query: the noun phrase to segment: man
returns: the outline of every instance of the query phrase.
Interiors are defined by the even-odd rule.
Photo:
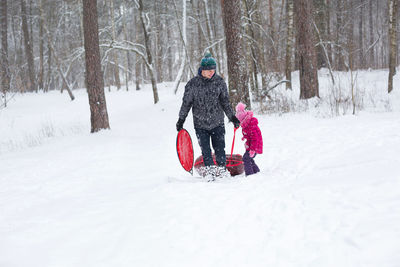
[[[181,108],[179,114],[179,119],[176,125],[177,131],[180,131],[183,127],[184,122],[191,108],[192,109],[194,126],[198,140],[202,153],[205,166],[205,176],[210,180],[214,180],[214,178],[221,175],[225,176],[227,172],[225,167],[226,163],[225,144],[225,139],[224,112],[237,129],[241,122],[235,116],[230,104],[228,92],[226,84],[222,77],[216,74],[216,62],[209,52],[201,61],[200,67],[198,71],[198,75],[190,80],[186,85]],[[210,138],[215,152],[216,161],[218,166],[214,166],[210,145]]]

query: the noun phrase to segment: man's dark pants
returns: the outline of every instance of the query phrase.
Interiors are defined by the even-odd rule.
[[[215,152],[216,161],[219,166],[225,167],[226,163],[225,144],[225,130],[224,126],[219,126],[211,130],[200,129],[198,128],[195,129],[197,138],[202,151],[203,159],[205,166],[209,166],[214,165],[210,144],[210,137],[211,139],[212,145]]]

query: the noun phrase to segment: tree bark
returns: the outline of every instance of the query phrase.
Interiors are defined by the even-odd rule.
[[[58,57],[52,42],[50,33],[49,32],[46,26],[45,27],[48,38],[48,42],[54,57],[57,67],[57,69],[60,75],[63,82],[62,84],[62,88],[66,88],[67,91],[71,99],[72,102],[75,98],[70,87],[66,78],[66,76],[63,72],[61,68],[61,63]],[[62,94],[62,90],[61,88],[61,92]],[[68,73],[67,74],[68,76]]]
[[[352,1],[349,1],[348,6],[347,4],[349,15],[349,24],[347,28],[347,40],[348,60],[349,64],[348,66],[351,72],[355,69],[354,58],[355,51],[354,34],[354,22],[353,18],[355,14],[354,9],[353,11],[354,6]],[[360,48],[359,53],[359,67],[362,67],[362,50],[360,46]],[[362,37],[362,30],[359,29],[359,33],[360,33]],[[359,26],[362,27],[362,22],[360,22]],[[361,47],[362,45],[362,40],[360,44],[360,45]]]
[[[125,77],[126,91],[129,91],[129,82],[131,78],[131,71],[130,73],[131,65],[129,51],[126,51],[126,63],[125,67],[126,67],[125,73]],[[123,15],[123,28],[124,36],[125,40],[129,40],[127,30],[127,25],[128,27],[127,20],[127,9],[125,5],[124,8],[124,14],[121,14],[122,17]]]
[[[273,3],[275,1],[269,0],[268,1],[270,2],[268,3],[269,9],[269,29],[271,41],[271,48],[272,52],[271,56],[271,60],[273,63],[273,71],[278,72],[279,72],[278,59],[278,54],[277,50],[278,50],[276,37],[275,30],[274,20]]]
[[[199,0],[197,2],[197,6],[194,5],[193,1],[191,1],[192,3],[192,7],[194,14],[197,26],[197,37],[198,39],[197,43],[198,47],[195,56],[196,54],[196,62],[200,61],[203,55],[203,50],[205,46],[203,43],[206,42],[206,46],[208,45],[208,41],[207,40],[209,39],[206,34],[201,23],[200,12],[203,9],[201,5],[203,1]]]
[[[213,27],[214,38],[213,43],[215,44],[219,38],[216,37],[221,36],[219,32],[218,33],[218,29],[222,29],[220,27],[216,27],[220,25],[219,21],[217,19],[217,15],[219,19],[220,18],[220,14],[216,14],[217,10],[221,7],[219,2],[214,0],[215,1],[211,1],[211,3],[212,13],[211,11],[212,18],[211,22]],[[221,52],[222,52],[220,48],[220,41],[219,43],[215,45],[215,50],[214,48],[215,53],[215,57],[217,64],[218,70],[221,77],[224,77],[224,72],[223,57],[224,57]]]
[[[138,55],[135,54],[134,60],[135,68],[135,81],[136,89],[137,91],[141,89],[140,86],[142,82],[142,78],[144,74],[142,71],[142,59],[139,59]],[[136,43],[140,43],[140,37],[139,33],[140,27],[140,21],[137,17],[135,13],[134,16],[134,26],[132,27],[135,27],[135,39]]]
[[[147,59],[148,63],[147,68],[149,72],[152,85],[153,91],[154,104],[158,103],[159,100],[158,93],[157,85],[154,70],[155,72],[155,70],[152,57],[150,45],[150,40],[147,27],[146,26],[146,15],[144,11],[143,2],[142,0],[138,0],[140,16],[141,24],[143,29],[145,46],[146,47]]]
[[[286,5],[287,28],[286,50],[285,67],[285,72],[286,80],[291,81],[286,83],[286,89],[292,89],[292,80],[291,76],[292,68],[293,43],[293,34],[294,36],[293,27],[294,18],[293,9],[293,0],[287,0]]]
[[[317,66],[315,46],[315,40],[313,28],[313,15],[312,10],[313,8],[311,0],[296,0],[294,3],[296,26],[296,43],[298,55],[300,74],[300,99],[308,99],[315,96],[319,97],[319,91],[317,71]]]
[[[330,0],[326,0],[326,40],[328,43],[326,47],[327,47],[327,51],[329,63],[330,64],[332,65],[332,50],[331,39],[332,41],[331,32],[331,9]]]
[[[104,89],[103,73],[101,69],[100,53],[99,44],[98,27],[97,0],[83,0],[83,15],[84,37],[85,56],[86,68],[86,83],[91,114],[91,132],[93,133],[103,129],[110,129],[105,96]]]
[[[116,52],[112,52],[112,57],[114,62],[113,69],[114,78],[118,91],[121,87],[121,84],[119,74],[119,63],[118,58]],[[115,22],[114,9],[114,0],[110,0],[110,14],[111,18],[112,34],[112,42],[115,42],[116,38]]]
[[[341,71],[345,70],[345,68],[343,50],[342,46],[343,46],[342,38],[343,18],[343,1],[345,0],[337,0],[337,6],[336,15],[337,19],[336,28],[336,43],[337,47],[335,52],[336,56],[336,66],[337,70]]]
[[[268,84],[268,79],[267,75],[269,70],[268,69],[268,60],[266,51],[265,47],[267,43],[263,37],[265,37],[265,32],[259,28],[258,27],[259,30],[255,32],[257,37],[256,36],[257,42],[257,51],[256,49],[257,55],[258,68],[260,75],[261,73],[261,89],[263,90],[267,88]],[[261,16],[260,12],[255,12],[253,15],[254,19],[254,23],[257,25],[263,25],[263,20]],[[255,10],[261,10],[261,6],[260,4],[256,2],[255,5]]]
[[[44,90],[44,92],[48,92],[51,83],[52,77],[52,52],[51,47],[49,41],[47,44],[47,56],[48,54],[47,61],[47,76],[45,85]],[[50,13],[47,18],[47,24],[50,29],[50,25],[52,25],[52,21],[53,17],[52,13]],[[52,39],[51,29],[48,34],[49,35],[48,37],[51,41]],[[45,25],[44,23],[43,25]]]
[[[396,73],[397,59],[397,22],[398,4],[398,0],[389,0],[389,68],[388,89],[388,93],[390,93],[393,89],[393,77]]]
[[[359,51],[358,55],[359,59],[359,68],[362,69],[365,67],[364,60],[363,52],[364,48],[363,42],[364,38],[363,39],[364,27],[364,21],[363,17],[364,9],[364,0],[360,0],[360,4],[359,23],[359,28],[358,26],[359,32]],[[352,17],[351,16],[350,20],[353,21]]]
[[[157,78],[156,76],[157,83],[159,83],[163,82],[163,59],[162,61],[163,53],[164,43],[162,39],[164,28],[165,23],[162,22],[162,18],[157,14],[160,14],[160,7],[159,3],[154,5],[155,23],[156,28],[155,32],[156,32],[154,51],[155,49],[155,64],[157,71],[156,70]]]
[[[250,63],[252,66],[252,75],[251,73],[252,81],[253,85],[256,96],[258,98],[259,91],[258,76],[259,71],[258,68],[257,56],[256,52],[256,48],[254,44],[255,40],[254,28],[247,0],[244,0],[245,9],[248,22],[248,26],[247,28],[248,34],[251,38],[252,39],[249,43],[250,53]]]
[[[172,81],[173,79],[173,53],[171,45],[172,41],[173,40],[171,27],[167,27],[167,41],[168,45],[167,49],[167,53],[168,77],[168,81]],[[167,4],[165,1],[165,9],[167,9]],[[168,21],[167,24],[169,25]]]
[[[321,40],[325,40],[326,33],[326,29],[325,10],[326,10],[325,5],[325,0],[313,0],[315,12],[314,11],[315,17],[315,23],[317,27],[319,32],[319,36]],[[324,50],[323,43],[319,42],[319,44],[317,47],[317,64],[318,68],[325,67],[327,67],[327,64],[325,55]]]
[[[372,4],[373,0],[369,0],[369,32],[370,42],[369,40],[370,45],[373,45],[374,40],[373,29],[373,19],[372,10],[373,6]],[[374,58],[374,48],[372,47],[369,52],[369,67],[374,68],[374,63],[375,59]]]
[[[186,30],[186,0],[182,0],[182,25],[181,36],[182,42],[181,63],[177,76],[176,76],[173,88],[174,88],[174,93],[176,94],[183,75],[184,68],[186,64],[187,51],[186,48],[187,39]],[[178,13],[177,8],[175,2],[174,5],[176,13]],[[178,22],[179,24],[178,20],[178,16],[177,18],[177,24]],[[178,27],[179,27],[179,25],[178,23]]]
[[[39,90],[43,90],[44,86],[43,81],[44,83],[44,43],[43,28],[44,20],[43,5],[43,1],[45,0],[40,0],[39,7],[40,16],[39,29],[39,73],[38,82]]]
[[[353,109],[353,115],[355,115],[356,108],[355,93],[356,88],[355,87],[355,79],[353,73],[353,71],[355,67],[354,61],[355,51],[354,34],[354,20],[351,18],[354,18],[355,13],[354,9],[354,5],[352,1],[349,1],[347,5],[347,9],[349,10],[349,21],[347,42],[348,56],[350,75],[351,83],[351,97]],[[360,61],[359,63],[363,62],[362,61],[362,51],[361,53]],[[360,27],[362,27],[362,23],[361,23]],[[362,21],[362,17],[361,20]]]
[[[31,41],[29,34],[28,24],[27,19],[27,14],[25,0],[21,0],[21,7],[22,25],[22,29],[24,38],[25,50],[27,58],[28,64],[28,68],[30,83],[30,90],[31,92],[36,91],[37,86],[36,88],[35,71],[34,64],[33,51]]]
[[[208,0],[203,0],[204,6],[205,20],[208,37],[208,41],[207,45],[210,46],[212,42],[213,38],[213,33],[210,20],[210,17],[208,5]],[[214,57],[216,57],[216,52],[213,50],[215,49],[211,47],[209,50]],[[217,60],[219,59],[217,58],[216,58]],[[201,56],[203,56],[202,54]]]
[[[223,15],[223,21],[226,39],[227,60],[229,81],[229,92],[231,97],[231,101],[234,106],[239,102],[244,102],[250,109],[251,107],[248,86],[248,80],[245,59],[243,55],[241,28],[241,4],[240,0],[221,0],[222,11]]]
[[[10,77],[8,57],[8,48],[7,31],[8,27],[7,22],[8,15],[7,4],[7,0],[0,0],[0,17],[1,39],[1,47],[0,54],[1,62],[0,66],[1,76],[1,89],[3,93],[4,99],[4,106],[7,107],[7,102],[6,95],[10,90]]]

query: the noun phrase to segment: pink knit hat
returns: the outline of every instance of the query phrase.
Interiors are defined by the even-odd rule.
[[[239,102],[236,107],[236,117],[240,120],[238,121],[242,122],[253,116],[253,113],[254,112],[245,110],[246,106],[244,103]]]

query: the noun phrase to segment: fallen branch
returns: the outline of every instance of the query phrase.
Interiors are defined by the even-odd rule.
[[[263,97],[268,97],[269,100],[272,100],[271,96],[269,94],[270,90],[271,91],[279,85],[283,83],[291,83],[291,81],[289,80],[282,80],[280,81],[271,87],[269,88],[262,88],[261,95]]]

